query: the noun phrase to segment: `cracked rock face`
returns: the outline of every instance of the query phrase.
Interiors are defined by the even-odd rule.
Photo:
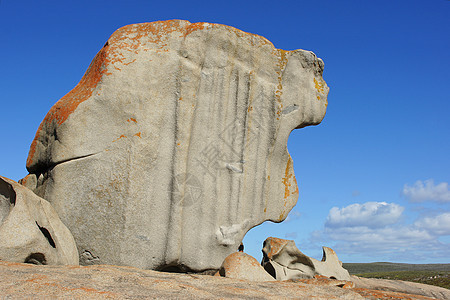
[[[297,248],[294,241],[281,239],[272,237],[268,237],[264,242],[263,247],[263,260],[261,264],[272,276],[278,280],[303,279],[312,278],[317,275],[321,276],[325,276],[333,279],[351,281],[351,278],[347,270],[343,268],[336,254],[331,248],[323,247],[323,257],[321,262],[304,254]]]
[[[21,185],[9,179],[0,176],[0,260],[15,262],[23,262],[36,264],[61,265],[78,265],[78,255],[74,239],[68,229],[61,221],[55,211],[49,203]]]
[[[219,268],[225,257],[237,250],[246,231],[266,220],[277,222],[283,221],[297,201],[298,191],[291,159],[286,147],[289,134],[294,129],[320,123],[326,111],[328,88],[322,78],[323,62],[311,52],[302,50],[286,51],[277,49],[265,38],[222,25],[174,20],[169,21],[129,25],[116,31],[96,56],[78,85],[54,105],[41,124],[31,145],[27,165],[30,174],[22,181],[39,195],[49,200],[76,239],[82,264],[98,263],[124,265],[150,269],[174,268],[197,271]]]

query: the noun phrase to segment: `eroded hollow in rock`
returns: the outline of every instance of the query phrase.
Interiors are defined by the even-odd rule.
[[[46,238],[51,246],[54,248],[56,248],[56,245],[50,233],[45,227],[41,227],[36,221],[35,223]]]
[[[43,253],[32,253],[25,259],[24,263],[26,263],[38,265],[45,265],[47,264],[45,256]]]
[[[16,194],[11,185],[4,181],[0,179],[0,224],[2,224],[4,219],[8,216],[10,211],[11,207],[15,205],[16,199]]]
[[[174,273],[187,273],[187,272],[178,266],[168,266],[163,268],[157,271],[165,272]]]
[[[272,265],[270,264],[263,264],[264,269],[275,279],[276,279],[276,272]],[[268,262],[268,259],[267,260]]]

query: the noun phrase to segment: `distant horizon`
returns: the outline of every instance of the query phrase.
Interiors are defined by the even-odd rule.
[[[390,262],[386,262],[379,261],[375,262],[363,262],[365,263],[357,262],[341,262],[344,264],[367,264],[378,263],[395,264],[399,264],[416,265],[450,265],[450,263],[408,263]]]

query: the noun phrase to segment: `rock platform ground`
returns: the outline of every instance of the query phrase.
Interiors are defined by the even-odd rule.
[[[291,281],[255,282],[206,275],[169,273],[126,267],[104,265],[88,266],[39,266],[27,264],[6,262],[0,261],[0,287],[2,298],[15,299],[32,298],[36,299],[53,298],[117,299],[160,298],[171,299],[175,298],[190,299],[290,299],[294,298],[311,299],[434,299],[425,296],[386,291],[375,290],[376,286],[372,286],[373,289],[358,288],[345,288],[342,281],[330,280],[323,278]],[[442,294],[441,299],[449,299],[448,295]],[[420,285],[427,288],[430,286]]]

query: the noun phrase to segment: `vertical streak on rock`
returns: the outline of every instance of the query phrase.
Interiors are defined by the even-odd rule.
[[[181,216],[179,214],[179,209],[177,209],[177,203],[173,193],[169,193],[170,200],[169,217],[169,222],[167,225],[167,230],[165,251],[164,260],[166,264],[171,265],[176,261],[178,249],[178,237],[180,234],[180,227],[179,225]],[[171,122],[167,122],[173,125],[173,138],[171,139],[172,143],[171,152],[172,150],[171,156],[172,160],[170,164],[170,171],[169,176],[171,176],[170,182],[171,190],[175,192],[175,182],[177,163],[177,157],[178,125],[179,125],[178,118],[178,100],[177,91],[179,91],[177,76],[175,74],[175,92],[173,95],[172,99],[167,99],[170,104],[171,101],[174,105],[173,109],[169,110],[173,112]],[[184,190],[180,190],[178,186],[178,191],[183,194]]]
[[[240,106],[243,113],[242,127],[242,132],[238,136],[242,139],[237,146],[238,146],[237,153],[239,153],[239,157],[235,163],[240,164],[244,161],[246,145],[247,145],[246,141],[248,137],[249,131],[251,129],[251,125],[248,120],[248,108],[251,102],[251,93],[250,95],[251,87],[251,78],[250,73],[245,74],[246,81],[245,83],[243,99],[244,103]],[[246,201],[242,201],[243,197],[244,192],[243,188],[245,188],[245,182],[243,178],[240,173],[233,173],[237,179],[238,189],[238,193],[236,193],[236,205],[235,216],[236,220],[234,222],[237,224],[241,223],[242,219],[242,212],[240,208],[242,202]]]
[[[178,71],[176,84],[177,84],[176,92],[178,90],[177,103],[179,102],[180,112],[179,117],[181,124],[180,128],[182,131],[182,136],[175,146],[179,151],[181,160],[180,163],[180,172],[185,173],[187,177],[191,177],[190,168],[190,161],[189,157],[190,145],[193,122],[193,113],[189,106],[189,97],[186,97],[188,94],[183,87],[182,81],[183,81],[187,67],[185,64],[183,54],[187,53],[186,48],[186,34],[185,34],[178,51]],[[183,200],[180,204],[182,210],[180,223],[179,250],[178,259],[182,261],[185,255],[182,245],[187,244],[188,243],[187,238],[189,237],[197,243],[198,236],[193,236],[190,234],[190,230],[198,228],[192,228],[188,222],[189,220],[185,216],[189,207],[187,207],[186,198],[183,198]],[[191,191],[186,186],[186,182],[189,178],[185,178],[183,189],[184,196]],[[188,200],[193,201],[190,195]],[[188,147],[186,147],[186,140],[188,140],[187,145]]]

